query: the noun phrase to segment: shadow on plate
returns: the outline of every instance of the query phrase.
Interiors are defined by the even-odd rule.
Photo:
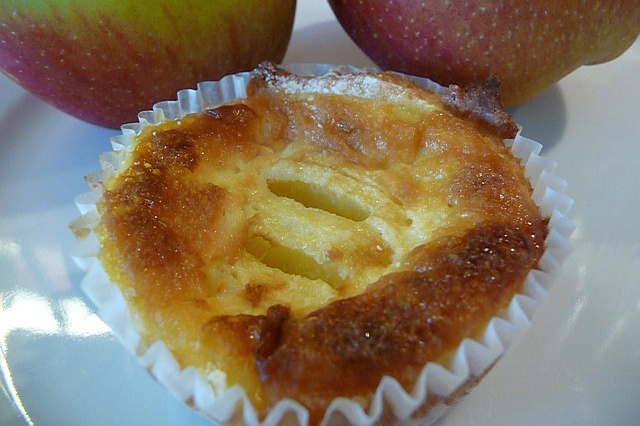
[[[344,31],[337,20],[331,20],[300,29],[293,34],[284,61],[286,63],[323,63],[341,65],[352,65],[358,67],[371,67],[373,63],[359,48]]]
[[[523,126],[522,134],[527,137],[533,139],[543,145],[543,152],[552,148],[561,140],[565,130],[567,117],[566,106],[562,92],[559,85],[555,84],[545,91],[536,97],[516,107],[509,109],[509,113],[513,116],[516,122]]]
[[[110,137],[118,132],[85,123],[59,111],[25,92],[22,96],[17,97],[0,117],[0,144],[2,151],[0,155],[0,197],[12,201],[0,205],[0,213],[7,216],[42,211],[72,203],[75,196],[88,190],[83,178],[86,174],[99,169],[98,154],[110,148]]]

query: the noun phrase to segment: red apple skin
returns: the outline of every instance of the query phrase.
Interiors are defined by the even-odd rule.
[[[491,74],[502,81],[502,97],[506,106],[515,106],[533,97],[582,65],[606,62],[619,56],[636,40],[640,31],[640,0],[509,0],[328,0],[339,22],[354,41],[374,62],[382,68],[430,78],[444,85],[454,84],[463,85],[485,80]]]
[[[158,101],[175,99],[178,90],[195,87],[198,82],[218,79],[225,75],[254,68],[263,60],[281,61],[285,54],[291,33],[295,11],[295,0],[238,1],[230,0],[157,0],[145,3],[134,0],[1,0],[0,5],[0,69],[32,94],[71,115],[95,125],[115,129],[128,122],[135,122],[140,111],[149,109]]]

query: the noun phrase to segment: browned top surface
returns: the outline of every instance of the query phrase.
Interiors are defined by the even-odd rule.
[[[370,396],[383,375],[393,375],[409,390],[425,362],[444,360],[465,336],[474,335],[520,289],[527,272],[539,262],[547,225],[530,198],[531,190],[520,167],[490,128],[457,115],[442,105],[437,96],[407,88],[415,99],[390,102],[381,97],[370,100],[326,94],[288,94],[257,85],[250,97],[241,104],[224,107],[144,130],[124,170],[108,183],[99,209],[103,219],[98,232],[104,247],[101,256],[104,267],[121,288],[143,330],[143,341],[164,340],[183,365],[195,365],[206,375],[219,370],[226,372],[226,385],[241,384],[261,412],[283,397],[297,398],[310,408],[313,421],[319,420],[326,405],[336,396]]]

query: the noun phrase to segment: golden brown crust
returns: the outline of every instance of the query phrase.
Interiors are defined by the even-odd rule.
[[[280,399],[290,397],[309,407],[312,423],[318,423],[331,400],[339,395],[367,401],[384,375],[392,375],[408,390],[427,361],[444,362],[465,336],[474,336],[520,289],[525,276],[541,256],[547,225],[531,198],[531,188],[520,167],[494,130],[446,107],[438,95],[424,91],[392,74],[360,75],[350,80],[335,74],[322,79],[296,77],[276,68],[263,67],[251,84],[245,100],[143,130],[125,168],[107,185],[99,209],[103,219],[98,231],[103,247],[101,259],[111,277],[118,282],[142,328],[143,341],[163,340],[182,365],[195,365],[205,376],[221,370],[226,376],[226,385],[241,384],[261,416]]]
[[[524,228],[507,224],[486,224],[473,229],[462,236],[446,237],[419,247],[411,255],[406,270],[382,277],[361,295],[336,301],[300,320],[283,315],[259,331],[258,340],[279,336],[277,345],[269,342],[270,353],[262,352],[257,355],[258,371],[270,401],[275,402],[287,396],[296,395],[310,408],[312,417],[319,421],[327,402],[336,397],[368,395],[386,374],[395,378],[408,390],[425,362],[437,359],[460,344],[463,338],[477,332],[478,324],[483,324],[508,302],[517,291],[529,268],[533,268],[542,251],[545,227],[542,222]]]
[[[482,121],[491,126],[496,130],[499,136],[506,139],[514,138],[518,131],[518,127],[514,120],[504,109],[501,96],[500,87],[500,81],[494,77],[489,77],[485,82],[473,84],[464,89],[456,85],[451,85],[443,98],[444,103],[456,111]]]

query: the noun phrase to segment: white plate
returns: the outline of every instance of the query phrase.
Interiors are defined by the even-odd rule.
[[[542,154],[560,163],[556,174],[570,182],[567,194],[576,201],[570,216],[577,224],[572,255],[567,259],[545,305],[537,312],[530,330],[507,353],[476,389],[441,421],[438,425],[574,425],[636,425],[640,416],[640,133],[640,40],[621,57],[607,64],[579,69],[535,99],[511,111],[524,128],[524,134],[544,144]],[[0,75],[0,390],[0,425],[88,425],[208,425],[207,421],[178,402],[146,373],[110,334],[78,289],[82,274],[69,257],[75,240],[66,225],[78,215],[72,199],[87,189],[81,177],[98,168],[96,155],[110,149],[109,137],[117,133],[80,122],[32,97],[5,77]],[[325,1],[300,0],[291,44],[285,62],[322,62],[372,65],[341,29]]]

